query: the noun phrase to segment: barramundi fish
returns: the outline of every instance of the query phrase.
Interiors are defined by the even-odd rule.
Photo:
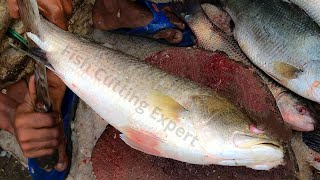
[[[211,14],[217,12],[205,11],[200,7],[199,0],[187,0],[183,1],[175,1],[171,4],[174,10],[190,27],[196,36],[198,47],[212,51],[221,51],[227,54],[232,59],[236,61],[241,62],[247,66],[255,70],[268,86],[276,101],[284,121],[291,126],[294,130],[305,131],[313,131],[317,120],[316,114],[310,104],[304,99],[290,92],[272,80],[260,70],[252,64],[252,63],[242,51],[234,38],[224,32],[212,22],[213,17],[218,15]],[[289,133],[284,126],[283,128],[282,133]],[[272,119],[268,123],[276,123]],[[274,131],[280,131],[282,130],[276,129]],[[208,8],[209,5],[205,6]]]
[[[243,166],[260,170],[268,170],[279,165],[283,164],[284,150],[279,141],[271,138],[265,134],[255,134],[250,131],[251,122],[240,110],[223,97],[211,90],[197,85],[192,82],[168,74],[146,63],[114,50],[91,43],[76,36],[60,29],[40,17],[36,0],[17,0],[24,25],[29,29],[27,36],[40,47],[42,51],[31,47],[29,53],[39,60],[45,54],[44,63],[53,70],[66,84],[72,90],[103,118],[122,133],[121,138],[131,147],[149,154],[195,164],[215,164],[233,166]]]
[[[234,23],[235,27],[233,31],[234,36],[241,48],[251,61],[275,80],[287,88],[303,97],[314,101],[320,103],[320,27],[301,9],[286,2],[279,0],[221,0],[222,5],[231,17]]]

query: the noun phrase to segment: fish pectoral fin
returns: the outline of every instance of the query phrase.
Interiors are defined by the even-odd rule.
[[[170,119],[171,120],[179,120],[180,113],[187,110],[184,107],[169,96],[161,93],[162,92],[156,91],[154,91],[150,94],[149,99],[150,101],[153,106],[160,109],[163,116]]]
[[[157,156],[161,156],[161,152],[160,152],[159,148],[161,144],[166,143],[164,142],[166,141],[162,140],[155,135],[151,133],[145,132],[141,130],[142,131],[135,130],[127,127],[124,134],[120,134],[120,138],[128,145],[130,146],[130,147],[148,154]]]
[[[303,72],[302,70],[291,65],[287,63],[281,62],[276,62],[274,65],[274,70],[282,76],[286,78],[287,79],[296,79],[298,77],[299,73]]]

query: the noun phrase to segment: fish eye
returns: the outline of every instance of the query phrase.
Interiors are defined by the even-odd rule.
[[[298,106],[300,105],[296,106],[296,110],[300,113],[299,114],[303,115],[307,114],[308,111],[307,108],[306,108],[302,106]]]

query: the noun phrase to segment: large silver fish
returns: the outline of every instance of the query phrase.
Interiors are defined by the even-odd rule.
[[[216,17],[215,13],[221,14],[221,12],[204,11],[201,7],[198,0],[186,0],[183,2],[177,1],[173,3],[173,8],[178,15],[185,20],[185,21],[190,27],[194,33],[197,39],[198,46],[205,49],[213,51],[221,51],[226,53],[233,60],[241,62],[255,70],[265,81],[276,100],[277,104],[285,122],[289,124],[293,129],[301,131],[312,131],[317,120],[316,119],[315,112],[307,102],[301,98],[289,92],[278,84],[273,81],[257,68],[253,65],[240,48],[233,37],[225,33],[211,22]],[[274,123],[271,119],[268,123]],[[209,8],[211,6],[207,5],[205,7]],[[288,133],[284,129],[284,133]]]
[[[306,98],[320,103],[320,28],[308,15],[298,8],[280,0],[221,0],[223,7],[231,17],[235,24],[234,32],[234,36],[241,48],[251,61],[266,73],[272,77],[281,84],[296,93]]]
[[[320,0],[285,0],[283,1],[290,2],[291,2],[295,4],[301,8],[320,26]]]
[[[40,18],[37,4],[35,0],[18,0],[21,15],[24,23],[31,31],[27,34],[44,52],[48,60],[47,65],[53,69],[72,90],[102,117],[124,134],[120,136],[129,146],[149,154],[178,160],[195,164],[214,164],[234,166],[246,166],[254,169],[267,170],[283,163],[284,152],[279,142],[270,138],[264,134],[254,134],[249,129],[251,123],[248,118],[231,103],[212,90],[200,87],[192,82],[173,76],[125,54],[97,45],[81,39],[72,34],[59,29],[50,23]],[[33,35],[33,31],[38,32],[39,36]],[[42,53],[38,51],[38,55]]]

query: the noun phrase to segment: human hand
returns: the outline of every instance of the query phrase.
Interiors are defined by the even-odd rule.
[[[153,19],[153,15],[151,11],[140,5],[136,1],[122,0],[96,0],[93,8],[92,15],[92,20],[95,28],[102,30],[112,30],[124,28],[134,29],[140,27],[144,26],[150,23]],[[163,6],[161,10],[162,10],[172,24],[178,28],[168,28],[158,31],[151,36],[155,39],[164,39],[171,43],[180,43],[183,39],[183,31],[186,27],[185,23],[179,18],[176,15],[169,6]],[[118,14],[121,12],[121,15]]]
[[[73,10],[72,0],[37,0],[39,7],[40,12],[50,21],[59,27],[65,30],[67,30],[67,22],[68,17],[72,15],[72,8]],[[19,13],[19,9],[17,4],[17,0],[7,0],[8,4],[9,12],[11,17],[17,19],[20,17]]]
[[[0,129],[7,131],[13,134],[14,132],[14,130],[11,121],[15,115],[15,113],[18,103],[13,99],[1,93],[0,94]]]
[[[37,158],[49,155],[52,155],[58,148],[59,158],[58,163],[55,168],[56,170],[61,171],[65,170],[68,166],[69,162],[68,158],[66,154],[66,141],[64,137],[63,124],[61,119],[60,114],[61,105],[64,94],[66,88],[62,81],[56,76],[52,72],[48,71],[48,77],[49,91],[50,97],[52,100],[53,113],[38,113],[34,112],[34,105],[36,96],[35,91],[34,77],[31,77],[29,83],[29,91],[26,95],[25,99],[22,103],[18,105],[13,123],[14,133],[21,148],[24,155],[28,158]]]

